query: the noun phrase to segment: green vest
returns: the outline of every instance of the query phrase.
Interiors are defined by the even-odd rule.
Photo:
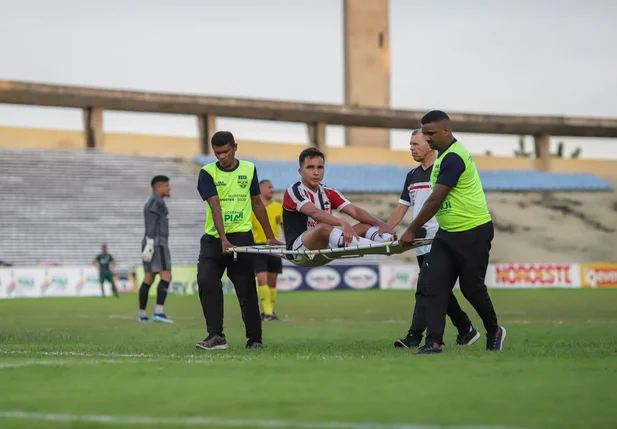
[[[238,160],[238,165],[236,169],[232,171],[223,171],[217,167],[216,163],[211,163],[201,167],[212,177],[216,187],[221,207],[225,234],[251,231],[252,227],[251,221],[252,205],[250,190],[250,186],[253,179],[255,168],[254,164],[250,162]],[[204,228],[205,233],[218,238],[220,237],[216,228],[214,222],[209,204],[206,202],[206,220]]]
[[[456,186],[452,188],[441,207],[435,216],[440,228],[449,232],[459,232],[469,230],[484,224],[492,220],[488,208],[480,177],[470,154],[460,142],[456,141],[446,151],[439,155],[433,166],[430,183],[432,189],[434,189],[440,170],[441,162],[448,153],[453,152],[459,155],[465,163],[465,170],[461,175]]]

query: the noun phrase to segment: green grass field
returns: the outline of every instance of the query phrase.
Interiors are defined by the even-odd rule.
[[[406,333],[413,303],[413,291],[280,292],[276,310],[282,321],[264,324],[265,350],[244,350],[243,328],[235,295],[226,295],[226,331],[230,350],[210,352],[196,350],[193,343],[207,336],[197,296],[170,296],[165,310],[177,322],[173,325],[135,322],[137,297],[129,294],[118,300],[110,298],[30,299],[0,300],[0,427],[22,428],[133,427],[227,427],[359,429],[415,429],[437,425],[441,427],[594,428],[617,428],[617,290],[492,290],[491,295],[508,334],[503,352],[486,353],[484,330],[481,341],[464,349],[454,345],[456,331],[449,325],[446,334],[446,350],[442,355],[416,356],[409,350],[393,349],[393,340]],[[482,325],[465,300],[460,300],[478,328]]]

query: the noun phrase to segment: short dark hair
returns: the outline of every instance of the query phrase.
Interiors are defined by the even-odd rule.
[[[166,176],[162,175],[156,175],[158,176],[154,176],[151,181],[151,187],[154,188],[155,184],[161,182],[169,182],[170,179]]]
[[[225,144],[235,145],[235,139],[232,133],[228,131],[218,131],[212,136],[211,141],[211,146],[221,147],[227,145]]]
[[[302,151],[299,156],[299,163],[300,167],[302,167],[306,158],[321,157],[324,161],[325,163],[325,157],[323,153],[318,149],[313,147],[311,147]]]
[[[421,120],[421,124],[423,125],[436,122],[440,122],[444,120],[450,120],[449,116],[444,112],[439,110],[434,110],[427,113],[423,116]]]
[[[264,180],[260,180],[259,183],[261,185],[265,183],[269,183],[272,182],[268,179],[262,179]]]

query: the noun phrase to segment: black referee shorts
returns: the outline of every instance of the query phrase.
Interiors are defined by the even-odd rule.
[[[265,272],[267,273],[271,273],[282,274],[282,260],[279,258],[271,255],[263,254],[255,254],[253,258],[255,269],[256,274]]]

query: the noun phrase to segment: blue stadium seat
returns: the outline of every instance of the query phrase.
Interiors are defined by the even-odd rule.
[[[479,172],[485,191],[511,191],[518,192],[541,191],[613,191],[612,185],[590,173],[548,173],[531,170],[487,170]],[[344,192],[382,193],[399,192],[409,169],[396,166],[384,165],[354,164],[342,164],[328,163],[323,183]],[[268,161],[247,159],[256,164],[260,179],[269,178],[277,191],[282,191],[299,179],[297,172],[298,167],[296,161]],[[194,158],[195,163],[202,165],[216,160],[214,156],[201,155]]]

